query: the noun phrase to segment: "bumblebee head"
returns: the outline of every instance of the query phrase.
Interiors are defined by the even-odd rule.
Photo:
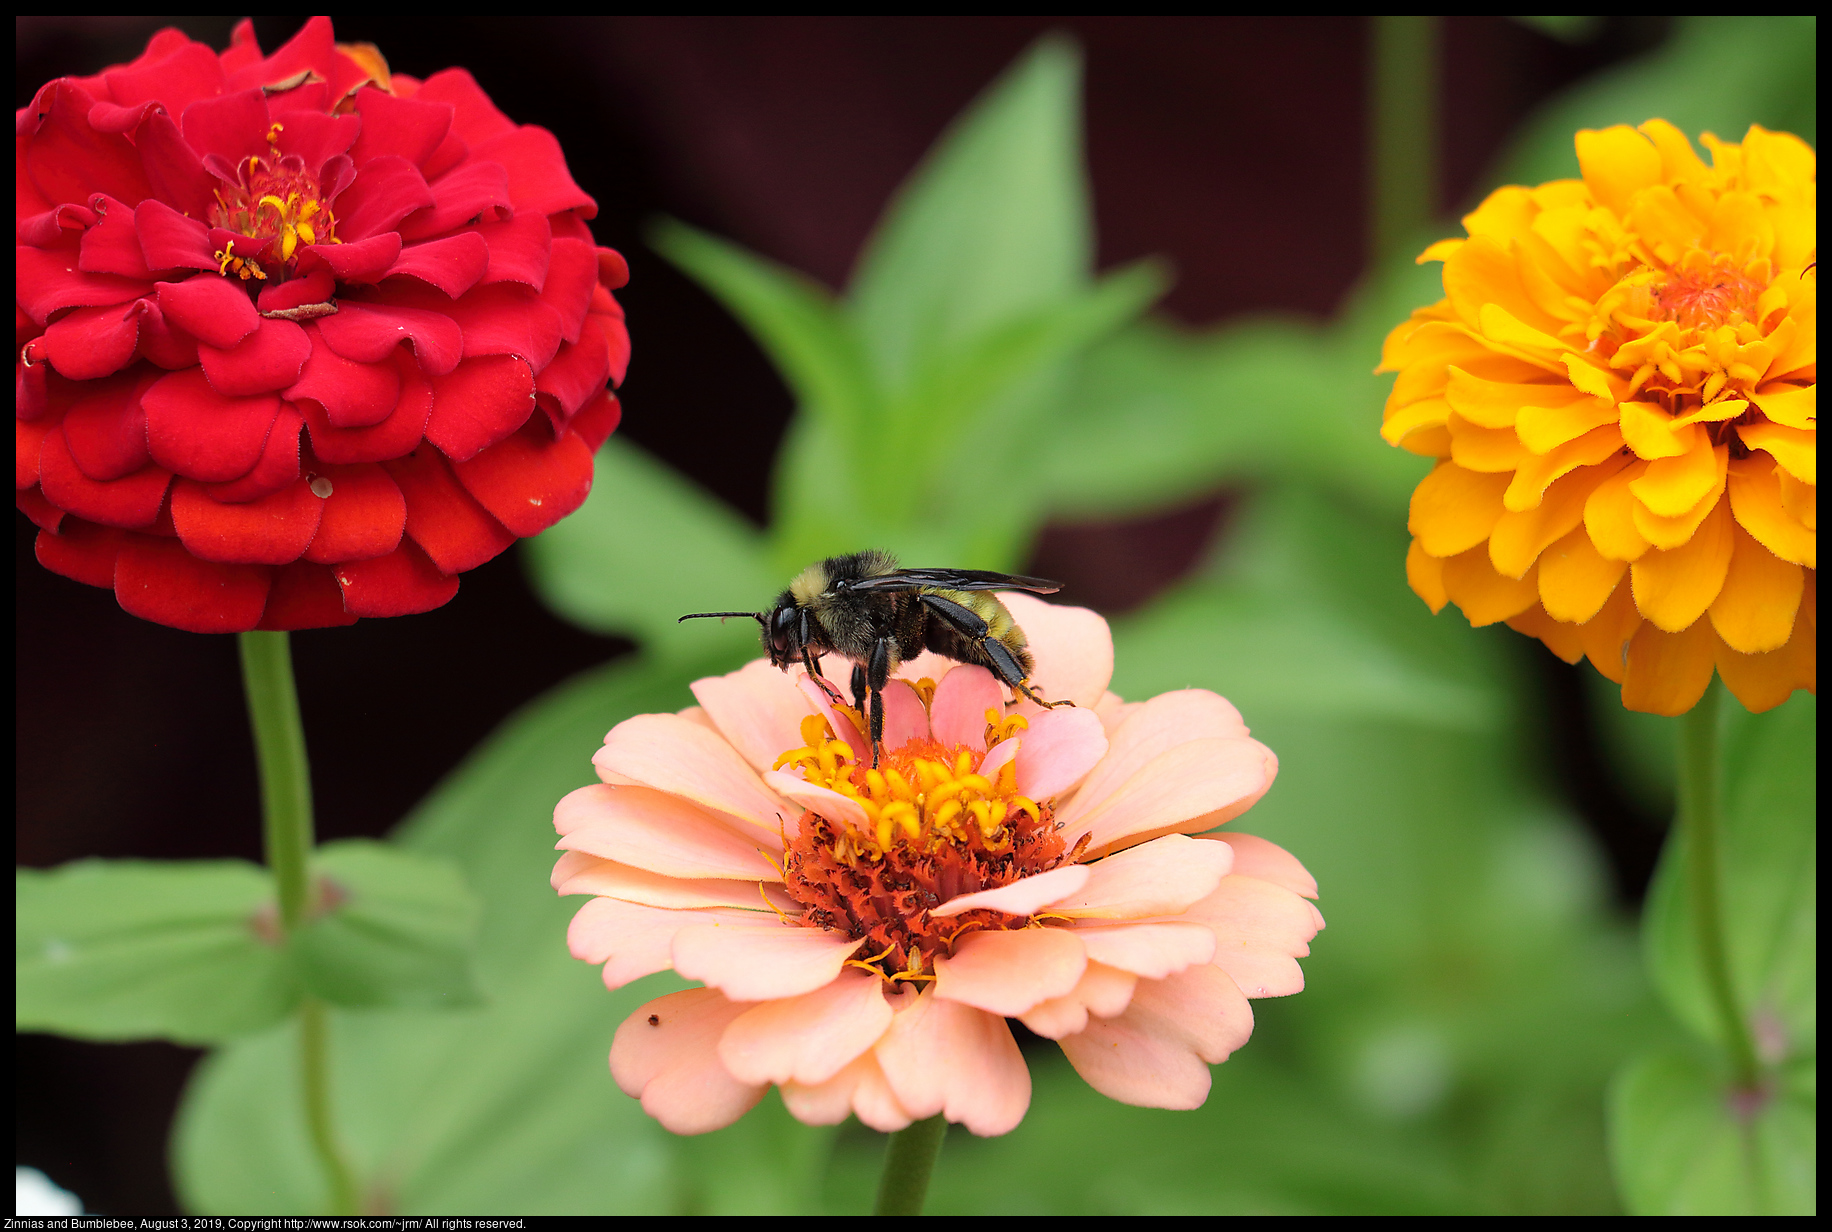
[[[736,612],[691,613],[678,618],[677,623],[690,619],[742,617],[756,620],[760,626],[762,646],[772,665],[780,668],[794,664],[801,658],[807,633],[805,616],[790,597],[785,595],[772,610],[766,613]]]

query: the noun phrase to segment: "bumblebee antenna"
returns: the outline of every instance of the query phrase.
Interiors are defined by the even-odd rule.
[[[701,618],[718,618],[743,617],[757,620],[761,624],[765,622],[762,614],[751,612],[708,612],[688,614],[678,618],[677,623],[690,619]]]

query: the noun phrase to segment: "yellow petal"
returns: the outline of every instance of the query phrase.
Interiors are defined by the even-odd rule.
[[[1653,119],[1639,126],[1640,130],[1653,144],[1661,158],[1663,180],[1669,184],[1684,183],[1709,183],[1711,175],[1686,136],[1677,128],[1663,119]]]
[[[1453,462],[1442,462],[1420,482],[1411,499],[1408,527],[1426,552],[1433,556],[1450,557],[1469,550],[1485,541],[1503,510],[1501,497],[1509,482],[1506,474],[1485,474],[1464,469]]]
[[[1627,396],[1628,384],[1624,380],[1581,355],[1573,352],[1567,352],[1563,357],[1568,376],[1574,386],[1586,394],[1608,401],[1620,401]]]
[[[1634,560],[1649,549],[1650,543],[1635,526],[1633,511],[1636,503],[1629,488],[1630,483],[1644,473],[1648,463],[1634,460],[1627,467],[1604,482],[1587,500],[1584,515],[1586,531],[1601,554],[1607,558],[1625,562]]]
[[[1614,592],[1628,566],[1626,562],[1605,557],[1596,548],[1585,529],[1581,527],[1572,531],[1545,550],[1539,557],[1539,592],[1542,605],[1550,617],[1558,621],[1581,625],[1593,619]]]
[[[1448,599],[1442,580],[1443,559],[1427,554],[1415,538],[1409,547],[1406,563],[1407,578],[1412,588],[1428,606],[1434,615],[1441,611]]]
[[[1808,484],[1816,484],[1816,430],[1803,430],[1776,423],[1757,423],[1739,426],[1737,430],[1742,442],[1753,450],[1767,451],[1780,466],[1796,479]]]
[[[1816,274],[1801,272],[1783,274],[1778,283],[1790,292],[1790,301],[1787,320],[1796,325],[1771,361],[1767,374],[1770,378],[1780,378],[1816,364]],[[1780,338],[1779,326],[1771,337]]]
[[[1629,644],[1622,694],[1623,705],[1632,710],[1674,716],[1685,713],[1695,705],[1710,683],[1714,667],[1714,634],[1707,622],[1700,622],[1681,633],[1666,633],[1650,623],[1643,623]]]
[[[1791,270],[1809,263],[1816,253],[1816,203],[1812,202],[1768,204],[1767,211],[1776,236],[1771,258],[1778,269]]]
[[[1656,405],[1629,400],[1619,405],[1621,430],[1625,441],[1638,457],[1649,460],[1685,455],[1699,434],[1697,429],[1675,428],[1668,413]]]
[[[1579,627],[1579,634],[1587,657],[1599,673],[1619,684],[1624,680],[1628,658],[1628,649],[1634,635],[1645,623],[1634,605],[1631,585],[1619,584],[1597,615]]]
[[[1445,398],[1458,413],[1471,422],[1487,428],[1509,428],[1514,425],[1522,407],[1530,405],[1558,407],[1568,405],[1586,396],[1566,383],[1550,380],[1533,382],[1491,380],[1453,365],[1448,367],[1448,378],[1444,391]]]
[[[1783,647],[1790,637],[1804,587],[1804,571],[1799,565],[1779,560],[1732,520],[1733,556],[1721,591],[1708,610],[1712,625],[1731,649],[1743,654],[1765,653]]]
[[[1791,428],[1803,430],[1816,430],[1816,384],[1803,387],[1787,384],[1776,383],[1756,391],[1752,399],[1770,420]]]
[[[1447,425],[1451,441],[1451,457],[1459,465],[1470,470],[1484,472],[1512,472],[1529,456],[1513,429],[1483,427],[1471,423],[1458,414],[1451,413]]]
[[[1740,654],[1718,639],[1715,656],[1718,670],[1734,695],[1750,712],[1761,712],[1785,702],[1795,689],[1816,690],[1816,610],[1814,574],[1809,573],[1790,639],[1783,648],[1763,654]]]
[[[1603,425],[1617,422],[1619,415],[1615,402],[1588,396],[1584,396],[1561,406],[1523,406],[1514,426],[1521,443],[1533,453],[1542,455]]]
[[[1536,604],[1506,621],[1510,628],[1541,641],[1556,655],[1568,664],[1573,664],[1584,656],[1584,647],[1576,626],[1559,622],[1551,618],[1540,605]]]
[[[1705,246],[1715,251],[1731,254],[1740,264],[1770,256],[1774,248],[1775,233],[1761,202],[1754,194],[1743,192],[1727,192],[1720,198],[1712,217]]]
[[[1752,124],[1744,139],[1744,173],[1751,190],[1783,198],[1811,191],[1816,182],[1816,154],[1805,141],[1791,133],[1773,132]]]
[[[1804,483],[1777,468],[1781,504],[1786,512],[1809,531],[1816,531],[1816,485]]]
[[[1686,414],[1676,417],[1672,422],[1675,429],[1691,424],[1706,422],[1723,422],[1735,418],[1748,408],[1748,402],[1733,398],[1725,398],[1718,401],[1704,404]]]
[[[1586,501],[1595,489],[1626,462],[1618,455],[1604,465],[1582,468],[1567,474],[1550,485],[1539,505],[1529,511],[1504,511],[1491,532],[1489,546],[1491,562],[1502,575],[1513,578],[1521,578],[1548,546],[1564,537],[1580,525]]]
[[[1694,427],[1691,431],[1692,440],[1686,453],[1677,457],[1664,457],[1650,462],[1646,472],[1631,485],[1631,491],[1652,514],[1669,518],[1682,516],[1692,509],[1719,483],[1722,470],[1728,459],[1728,448],[1724,446],[1713,447],[1709,435]]]
[[[1699,526],[1721,500],[1724,489],[1725,478],[1721,473],[1717,484],[1693,509],[1678,517],[1668,518],[1652,513],[1637,500],[1630,508],[1636,529],[1655,549],[1674,550],[1689,541]]]
[[[1807,528],[1789,514],[1782,502],[1778,469],[1762,454],[1734,462],[1730,468],[1728,492],[1733,513],[1740,526],[1778,558],[1816,569],[1816,532]]]
[[[1443,456],[1435,449],[1427,451],[1419,447],[1426,433],[1433,428],[1439,430],[1433,437],[1442,437],[1448,449],[1449,435],[1443,432],[1451,408],[1443,399],[1427,399],[1387,412],[1380,434],[1391,444],[1407,448],[1416,453],[1424,452],[1428,456]]]
[[[1635,603],[1643,617],[1661,629],[1675,633],[1694,625],[1718,597],[1725,581],[1732,554],[1732,518],[1726,502],[1718,501],[1689,540],[1672,550],[1655,550],[1644,554],[1630,566]]]
[[[1505,578],[1493,568],[1484,549],[1479,547],[1443,561],[1443,584],[1449,599],[1459,607],[1472,626],[1482,627],[1514,616],[1537,602],[1537,579],[1532,571],[1523,579]]]
[[[1454,237],[1438,241],[1431,245],[1415,259],[1415,264],[1423,264],[1433,261],[1444,261],[1467,241]]]
[[[1504,502],[1507,509],[1519,511],[1537,507],[1547,487],[1555,480],[1578,467],[1597,465],[1619,453],[1624,443],[1615,424],[1608,424],[1555,448],[1543,455],[1528,455],[1517,470],[1505,493]]]
[[[1684,253],[1696,247],[1707,232],[1708,222],[1691,214],[1671,187],[1660,184],[1651,186],[1636,195],[1633,208],[1627,220],[1629,228],[1646,243],[1650,252],[1663,264],[1675,265]]]
[[[1479,322],[1482,335],[1491,342],[1507,349],[1512,353],[1545,367],[1549,371],[1563,371],[1562,355],[1569,349],[1567,344],[1540,329],[1528,324],[1495,302],[1483,302],[1479,310]]]
[[[1641,189],[1660,182],[1662,177],[1661,155],[1650,140],[1625,125],[1618,125],[1605,130],[1581,130],[1576,134],[1575,145],[1583,179],[1595,200],[1621,217],[1626,217],[1634,194]]]

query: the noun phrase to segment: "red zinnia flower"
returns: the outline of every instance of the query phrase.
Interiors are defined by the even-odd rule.
[[[330,21],[316,17],[272,56],[263,56],[246,21],[221,55],[168,28],[132,63],[47,84],[16,118],[17,487],[19,507],[41,527],[36,555],[47,568],[90,585],[112,586],[123,609],[149,620],[202,633],[316,627],[430,610],[455,595],[460,575],[577,508],[590,488],[593,454],[620,415],[606,382],[621,381],[630,351],[621,309],[609,293],[628,276],[623,258],[594,244],[586,223],[597,207],[575,183],[551,133],[509,121],[462,68],[418,80],[390,72],[374,47],[335,44]]]

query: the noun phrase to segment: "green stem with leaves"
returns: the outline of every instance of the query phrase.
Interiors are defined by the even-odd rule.
[[[1439,94],[1438,47],[1440,18],[1433,16],[1379,16],[1372,18],[1372,49],[1370,83],[1371,148],[1370,152],[1371,260],[1378,263],[1401,245],[1416,239],[1436,214],[1438,183]]]
[[[946,1133],[947,1123],[943,1115],[938,1114],[890,1135],[874,1210],[875,1215],[920,1215],[933,1169]]]
[[[308,919],[311,902],[310,862],[315,840],[309,768],[287,632],[254,631],[238,635],[244,683],[255,741],[263,807],[265,857],[276,884],[281,927],[288,937]],[[330,1188],[334,1215],[355,1214],[356,1201],[352,1173],[334,1136],[330,1106],[327,1023],[324,1005],[308,997],[300,1006],[300,1078],[309,1134]]]
[[[1684,854],[1687,895],[1706,986],[1721,1024],[1738,1088],[1753,1089],[1759,1081],[1759,1068],[1747,1019],[1741,1009],[1730,972],[1725,935],[1725,918],[1720,879],[1720,779],[1719,714],[1722,686],[1714,681],[1694,708],[1682,718],[1678,795],[1679,840]]]

